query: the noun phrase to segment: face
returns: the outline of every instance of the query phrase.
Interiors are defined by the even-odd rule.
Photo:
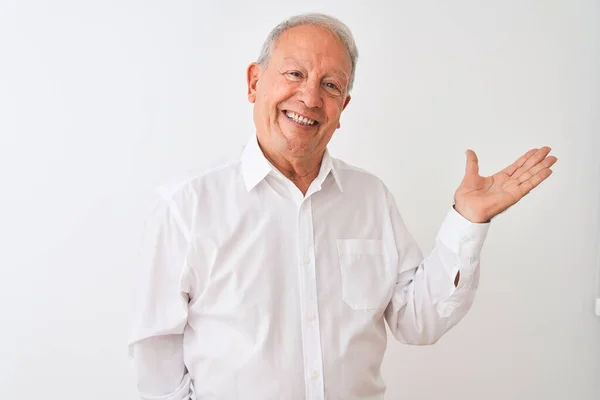
[[[347,90],[351,73],[351,59],[342,42],[334,35],[323,28],[306,25],[289,29],[282,34],[277,41],[268,64],[264,68],[254,63],[249,66],[247,73],[249,102],[254,103],[254,120],[259,141],[263,149],[287,160],[296,159],[313,159],[321,157],[335,130],[340,127],[340,116],[350,100]]]

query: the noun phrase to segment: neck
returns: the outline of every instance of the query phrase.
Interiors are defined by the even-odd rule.
[[[310,185],[318,175],[320,170],[322,159],[324,152],[319,155],[313,157],[299,158],[287,158],[275,152],[271,152],[262,146],[259,141],[259,146],[264,155],[270,163],[286,177],[305,195]]]

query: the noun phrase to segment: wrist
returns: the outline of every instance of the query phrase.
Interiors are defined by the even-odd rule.
[[[490,223],[491,221],[492,220],[484,216],[478,215],[475,213],[469,211],[471,210],[466,209],[455,203],[452,207],[453,207],[455,211],[470,222],[473,223],[483,224],[484,223]]]

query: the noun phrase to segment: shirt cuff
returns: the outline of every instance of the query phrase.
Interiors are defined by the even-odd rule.
[[[191,378],[189,374],[186,374],[183,378],[180,384],[177,389],[171,393],[162,395],[158,395],[140,394],[142,400],[190,400],[195,399]]]
[[[470,264],[479,259],[481,251],[491,223],[490,222],[482,223],[474,223],[469,221],[460,214],[452,207],[448,212],[441,226],[437,236],[442,243],[462,260]]]

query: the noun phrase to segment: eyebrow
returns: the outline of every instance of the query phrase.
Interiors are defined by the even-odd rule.
[[[310,64],[312,63],[308,60],[304,59],[298,59],[291,57],[286,57],[282,59],[287,62],[292,62],[298,64]],[[330,71],[330,72],[338,77],[342,79],[347,83],[349,79],[349,77],[343,72],[336,69],[334,69]]]

